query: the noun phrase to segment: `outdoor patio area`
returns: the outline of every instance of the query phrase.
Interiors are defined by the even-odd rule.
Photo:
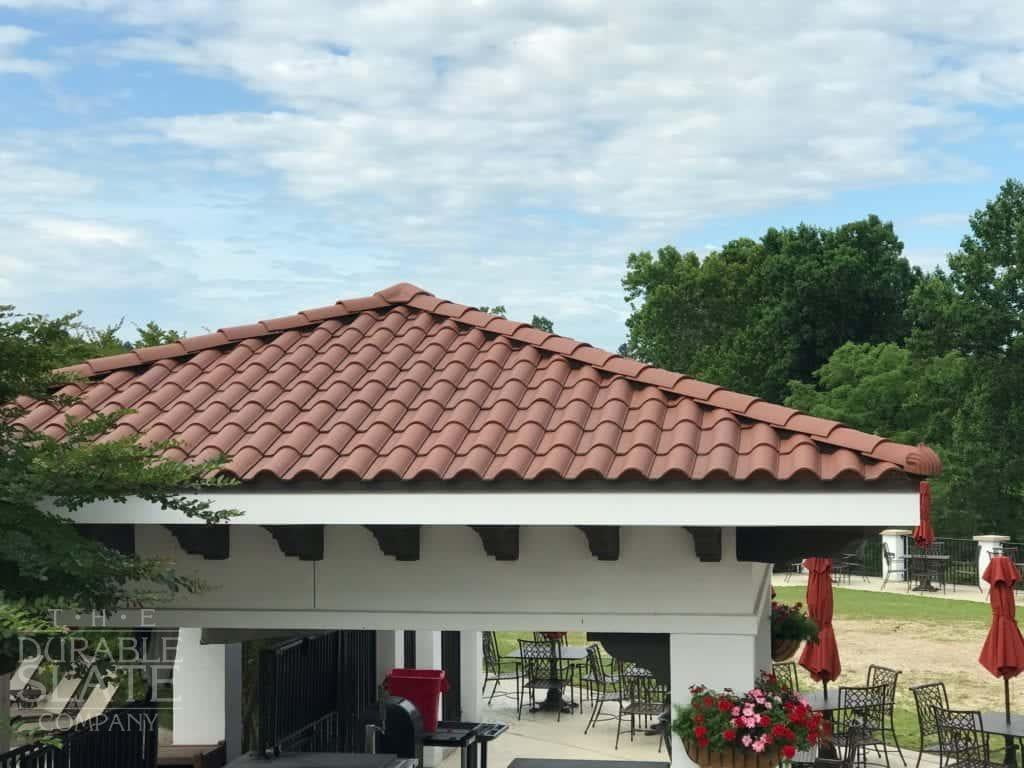
[[[584,737],[583,728],[591,707],[587,704],[580,715],[564,716],[558,723],[551,713],[523,714],[522,720],[517,720],[513,700],[495,698],[494,705],[485,709],[485,719],[509,723],[509,731],[489,745],[489,765],[505,767],[517,757],[571,760],[649,761],[668,761],[664,749],[658,753],[658,738],[654,736],[639,736],[632,744],[626,739],[615,749],[615,723],[601,722]],[[445,768],[460,768],[460,756],[457,751],[447,755],[441,765]],[[921,766],[936,768],[940,765],[937,756],[928,753],[921,755]],[[914,766],[918,759],[918,752],[904,748],[903,752],[909,766]],[[501,684],[498,691],[514,696],[511,685]],[[902,765],[896,757],[892,768]],[[885,765],[879,758],[878,765]]]

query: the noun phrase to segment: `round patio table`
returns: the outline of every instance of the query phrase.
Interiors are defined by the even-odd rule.
[[[906,557],[912,563],[915,561],[925,563],[937,561],[947,562],[951,559],[949,555],[910,553]],[[912,591],[927,592],[932,592],[939,591],[938,587],[934,586],[931,582],[926,569],[917,586],[912,589]],[[913,568],[911,568],[911,574],[913,574]]]
[[[558,678],[558,664],[562,661],[577,663],[587,659],[587,648],[583,646],[560,645],[556,640],[551,642],[549,649],[550,675],[553,680]],[[565,713],[571,713],[573,704],[564,699],[562,689],[556,687],[548,690],[545,700],[539,703],[532,711],[550,710],[555,711],[560,710]],[[520,649],[516,648],[508,654],[504,658],[517,659],[522,659]]]
[[[1016,755],[1016,741],[1024,738],[1024,716],[1012,714],[1008,723],[1005,711],[986,711],[981,713],[982,725],[986,733],[1004,737],[1006,748],[1003,765],[1013,767],[1017,766]]]

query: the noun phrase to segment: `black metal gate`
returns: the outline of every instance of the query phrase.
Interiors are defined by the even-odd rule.
[[[376,660],[376,632],[371,630],[341,631],[341,656],[338,709],[340,722],[340,741],[341,751],[350,752],[362,751],[364,745],[361,718],[377,699]]]
[[[441,636],[441,665],[449,682],[449,690],[442,696],[442,719],[460,721],[462,716],[461,695],[461,633],[457,631],[442,631]]]
[[[360,719],[376,699],[376,650],[375,631],[358,630],[329,632],[319,635],[296,638],[264,649],[260,656],[259,687],[259,707],[260,711],[259,748],[263,753],[284,751],[313,752],[358,751],[362,746]]]

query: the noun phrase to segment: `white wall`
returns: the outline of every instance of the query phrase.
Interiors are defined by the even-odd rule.
[[[183,628],[179,630],[173,673],[173,743],[180,745],[211,745],[225,739],[225,650],[223,645],[200,645],[201,630],[197,628]]]
[[[621,530],[621,558],[616,561],[600,562],[590,554],[584,535],[575,527],[522,528],[519,561],[499,562],[485,554],[477,533],[464,526],[429,526],[422,529],[421,560],[403,563],[381,553],[372,533],[360,526],[328,526],[325,532],[325,560],[314,563],[283,556],[269,533],[260,527],[235,524],[231,531],[231,558],[220,562],[184,554],[171,534],[160,526],[136,526],[136,544],[140,555],[171,557],[182,572],[197,575],[210,586],[204,594],[179,597],[156,614],[160,625],[271,628],[359,628],[475,630],[479,629],[520,630],[543,625],[595,631],[728,631],[754,634],[762,617],[754,614],[765,566],[727,560],[720,563],[699,563],[689,533],[678,527],[628,527]]]

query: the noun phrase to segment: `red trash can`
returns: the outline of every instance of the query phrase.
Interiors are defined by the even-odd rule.
[[[410,700],[416,707],[422,716],[424,732],[431,733],[436,731],[439,718],[439,696],[449,690],[449,684],[444,670],[410,669],[401,668],[392,670],[384,682],[384,687],[390,694]]]

